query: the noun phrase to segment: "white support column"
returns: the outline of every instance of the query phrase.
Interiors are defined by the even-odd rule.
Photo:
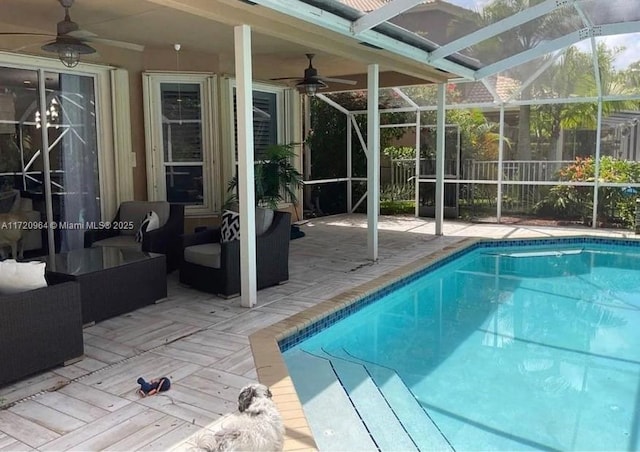
[[[50,170],[49,147],[47,120],[45,112],[47,112],[47,106],[45,80],[45,73],[43,69],[38,69],[38,76],[39,110],[41,113],[41,130],[41,153],[43,161],[43,180],[45,200],[46,220],[49,226],[47,230],[48,252],[51,257],[55,254],[55,248],[54,227],[51,227],[54,223],[53,215]]]
[[[497,207],[497,222],[501,223],[502,196],[503,186],[503,178],[504,140],[505,113],[504,104],[501,104],[500,109],[499,122],[499,137],[498,160],[497,190],[497,199],[496,203]]]
[[[240,259],[241,281],[241,307],[253,307],[257,301],[255,220],[254,142],[253,135],[252,69],[251,46],[251,28],[247,25],[234,26],[235,69],[236,79],[238,153],[238,191],[240,218]]]
[[[302,98],[304,115],[304,133],[305,141],[303,147],[304,156],[303,163],[304,167],[303,174],[304,181],[308,181],[312,179],[312,167],[311,163],[312,157],[312,150],[308,141],[311,130],[311,110],[310,105],[311,99],[307,96],[301,96]],[[313,205],[312,198],[312,187],[308,185],[303,187],[303,204],[302,211],[304,217],[304,209],[309,208]]]
[[[602,127],[603,103],[601,96],[598,101],[597,120],[596,146],[595,153],[595,167],[594,169],[595,173],[593,195],[592,228],[597,228],[597,217],[599,198],[600,158],[601,146],[601,131]]]
[[[420,158],[421,136],[421,112],[418,108],[416,111],[416,126],[415,157],[415,169],[414,173],[415,191],[415,217],[419,217],[419,207],[420,179]]]
[[[437,110],[436,133],[436,182],[435,205],[435,235],[443,235],[444,205],[444,180],[445,158],[445,111],[446,85],[440,82],[437,89]]]
[[[352,162],[352,132],[351,117],[350,113],[345,115],[346,123],[346,160],[346,168],[348,181],[347,182],[347,213],[352,213],[353,209],[353,204],[352,200],[353,194],[353,183],[352,179],[353,175]]]
[[[379,67],[376,63],[368,65],[367,92],[367,147],[368,151],[367,168],[367,206],[368,228],[368,257],[375,262],[378,258],[378,224],[380,189],[380,154],[379,99]]]

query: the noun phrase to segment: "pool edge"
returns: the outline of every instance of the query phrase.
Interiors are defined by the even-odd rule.
[[[355,287],[250,335],[249,339],[259,382],[270,387],[275,402],[282,416],[285,429],[284,451],[318,450],[316,443],[280,350],[278,342],[285,338],[293,335],[304,328],[326,317],[335,312],[353,304],[387,286],[423,269],[463,249],[487,239],[475,238],[466,238],[454,244],[446,246],[438,251],[413,261],[361,285]]]

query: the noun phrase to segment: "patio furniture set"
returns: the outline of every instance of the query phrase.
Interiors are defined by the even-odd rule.
[[[180,267],[180,281],[191,285],[197,289],[227,297],[240,294],[239,240],[220,243],[221,228],[208,229],[191,234],[183,235],[184,207],[160,203],[128,202],[121,205],[113,224],[130,225],[129,221],[133,221],[134,227],[86,231],[85,236],[85,248],[43,257],[36,259],[46,263],[46,287],[15,293],[0,295],[0,386],[57,365],[71,363],[83,358],[83,326],[129,312],[167,297],[166,273],[172,269]],[[290,213],[276,211],[271,222],[257,238],[257,267],[258,289],[288,281],[288,264]],[[150,207],[158,210],[165,224],[155,230],[144,233],[142,243],[137,243],[133,238],[140,220],[132,220],[133,216],[140,219]]]

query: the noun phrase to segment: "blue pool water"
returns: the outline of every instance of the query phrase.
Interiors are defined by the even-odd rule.
[[[584,242],[565,245],[477,248],[399,288],[297,344],[288,347],[284,357],[320,449],[347,450],[565,450],[639,450],[640,413],[640,247]]]

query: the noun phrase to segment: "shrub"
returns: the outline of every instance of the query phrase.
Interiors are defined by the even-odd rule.
[[[558,185],[549,189],[548,193],[535,207],[536,214],[549,215],[559,219],[580,220],[586,224],[591,221],[593,206],[593,187],[587,186],[570,186]],[[628,227],[632,227],[634,223],[635,211],[635,191],[619,187],[600,187],[598,195],[598,220],[607,224],[620,223]],[[624,183],[630,184],[640,182],[640,162],[636,162],[614,158],[610,156],[604,156],[600,158],[599,182]],[[574,162],[558,172],[559,180],[575,182],[595,182],[595,159],[591,157],[582,158],[578,157]]]

